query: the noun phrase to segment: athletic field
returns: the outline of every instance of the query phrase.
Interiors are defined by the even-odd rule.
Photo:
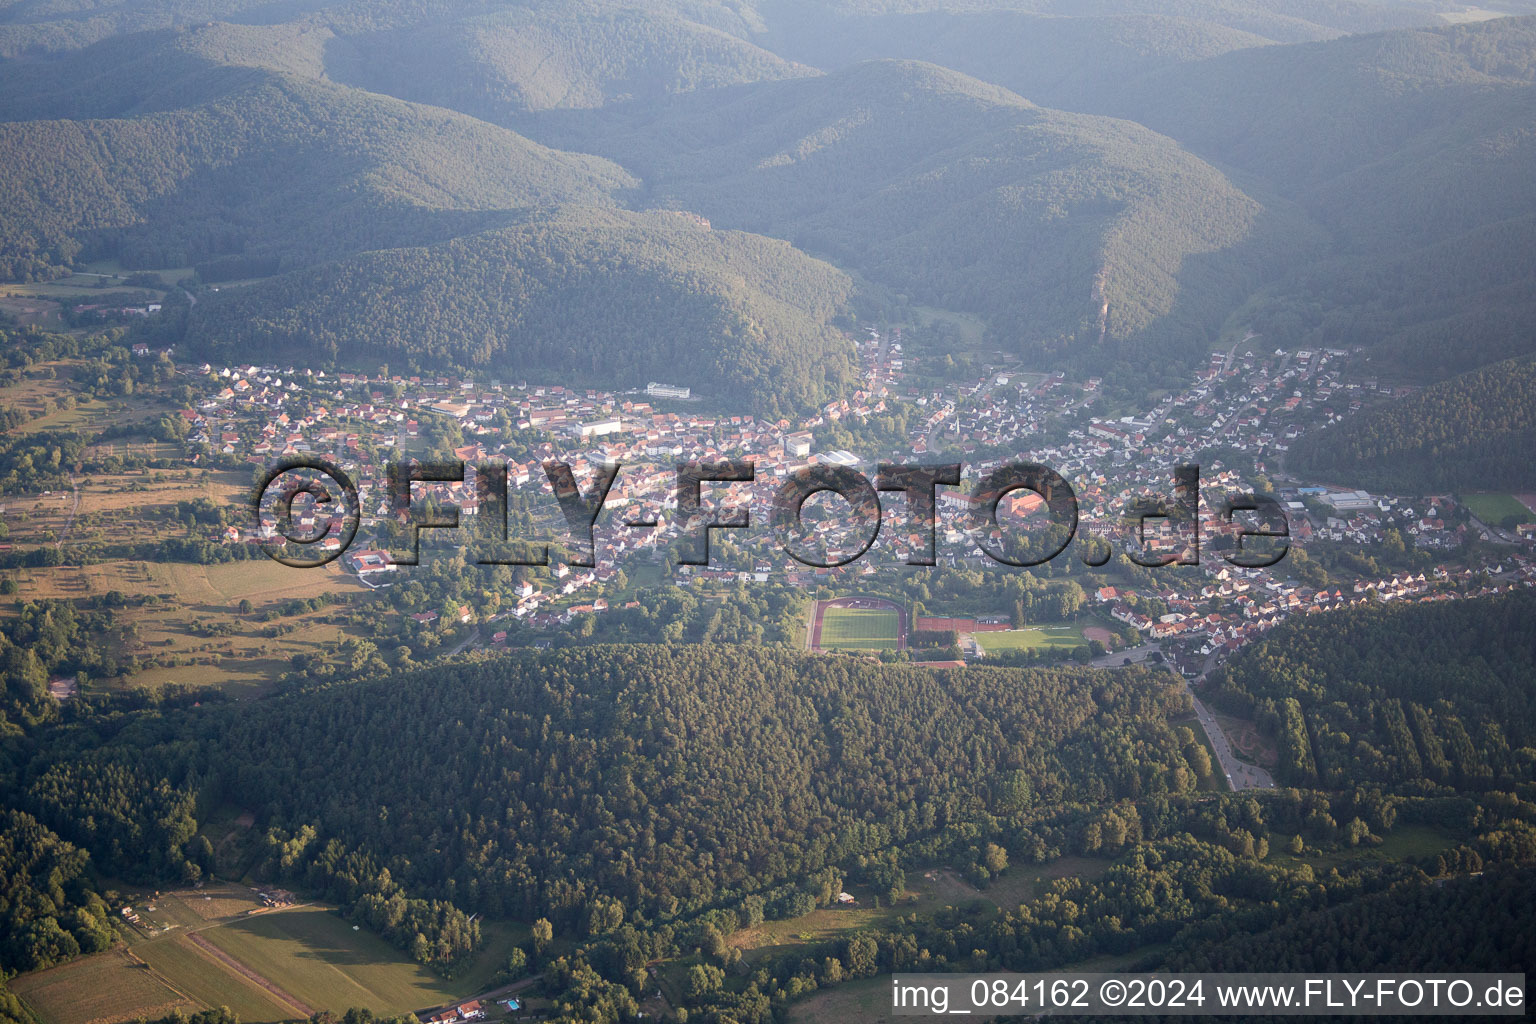
[[[1001,631],[996,631],[974,634],[974,638],[984,651],[992,652],[1023,649],[1056,648],[1073,649],[1087,644],[1080,627],[1068,626],[1047,626]]]
[[[821,623],[820,646],[827,650],[869,650],[892,649],[899,647],[899,614],[897,610],[885,608],[871,609],[832,606],[824,610]]]
[[[1536,519],[1525,505],[1513,495],[1508,493],[1478,493],[1465,495],[1463,499],[1464,504],[1480,519],[1491,526],[1499,526],[1506,518],[1513,517],[1522,522],[1530,522]]]

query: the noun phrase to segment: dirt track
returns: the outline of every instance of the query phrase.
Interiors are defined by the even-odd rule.
[[[312,1016],[316,1011],[283,990],[274,983],[254,971],[195,932],[187,934],[191,942],[204,952],[219,962],[260,987],[275,997],[281,1002],[290,1006],[296,1010],[304,1017]]]

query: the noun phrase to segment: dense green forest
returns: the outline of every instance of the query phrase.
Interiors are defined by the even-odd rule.
[[[459,110],[495,123],[558,131],[562,117],[532,118],[531,114],[651,104],[673,95],[815,73],[719,28],[690,19],[679,4],[616,4],[582,0],[557,0],[535,4],[499,4],[487,10],[470,9],[464,16],[347,35],[345,50],[328,61],[328,71],[336,80],[391,95]]]
[[[209,278],[252,276],[363,250],[431,242],[508,222],[518,210],[577,202],[608,204],[610,191],[630,183],[623,171],[600,160],[551,151],[504,130],[458,115],[328,85],[267,74],[231,70],[244,84],[203,104],[127,117],[0,122],[0,159],[9,171],[0,187],[0,272],[7,277],[45,276],[54,264],[115,257],[131,268],[199,265]]]
[[[975,669],[959,675],[746,648],[650,646],[577,648],[541,656],[522,655],[273,699],[256,707],[222,707],[159,735],[125,733],[119,745],[34,766],[25,804],[111,866],[129,860],[141,871],[184,870],[192,800],[216,800],[253,810],[289,860],[354,856],[389,870],[405,889],[491,915],[544,916],[569,924],[584,918],[598,896],[615,899],[631,914],[664,917],[794,881],[833,863],[1012,805],[1011,801],[1109,800],[1191,789],[1198,781],[1165,718],[1185,705],[1166,675]],[[169,803],[153,818],[129,811],[123,792]],[[344,765],[333,754],[342,744],[350,751]],[[1023,792],[1003,782],[1027,777]]]
[[[1168,966],[1176,970],[1203,971],[1371,972],[1491,971],[1522,970],[1536,960],[1536,935],[1528,925],[1536,916],[1536,868],[1495,867],[1482,876],[1451,880],[1441,885],[1406,884],[1338,906],[1305,914],[1275,929],[1256,935],[1231,934],[1193,944],[1168,956]]]
[[[1536,860],[1528,702],[1517,695],[1536,655],[1530,596],[1342,612],[1283,626],[1219,677],[1217,699],[1255,707],[1262,723],[1283,692],[1318,737],[1318,790],[1215,794],[1208,752],[1181,719],[1190,707],[1173,676],[1143,669],[931,670],[753,647],[637,645],[520,652],[374,679],[372,666],[344,681],[302,685],[255,704],[187,697],[158,707],[109,702],[59,721],[29,723],[47,742],[9,745],[17,809],[8,820],[11,905],[27,924],[9,960],[20,967],[49,962],[107,942],[97,875],[145,885],[197,881],[216,867],[202,818],[248,810],[252,872],[340,904],[344,914],[447,975],[457,972],[480,941],[476,915],[543,920],[569,943],[557,957],[536,940],[515,959],[523,971],[531,958],[566,1015],[609,1021],[634,1012],[650,960],[698,954],[682,993],[688,1008],[766,1023],[775,1004],[841,982],[893,970],[1037,970],[1166,945],[1169,964],[1239,963],[1314,927],[1331,937],[1377,921],[1390,941],[1371,954],[1390,964],[1428,948],[1414,913],[1431,922],[1450,908],[1425,881],[1489,869],[1475,900],[1503,881],[1502,866]],[[912,865],[946,864],[983,890],[1015,865],[1049,863],[1069,854],[1111,861],[1106,871],[1044,884],[1016,908],[977,901],[769,957],[727,984],[740,954],[721,937],[767,919],[798,917],[828,902],[849,880],[895,900]],[[60,605],[30,609],[31,634],[14,637],[62,666],[88,619],[62,619]],[[1493,934],[1432,964],[1495,969],[1520,949],[1497,938],[1524,892],[1513,882],[1513,910],[1492,916]],[[1444,837],[1439,855],[1351,860],[1408,826]],[[1390,706],[1415,708],[1410,745],[1446,756],[1414,773],[1392,743]],[[1321,945],[1315,956],[1346,965],[1363,954]],[[1319,850],[1339,868],[1324,875],[1302,857]],[[1283,769],[1298,774],[1291,741],[1282,735]]]
[[[1520,358],[1493,364],[1428,387],[1406,399],[1365,411],[1325,430],[1311,433],[1293,446],[1290,467],[1320,479],[1348,479],[1373,490],[1413,493],[1510,489],[1518,491],[1536,487],[1536,468],[1529,459],[1511,457],[1513,453],[1536,451],[1536,359]]]
[[[724,101],[710,96],[684,96],[634,130],[596,134],[588,144],[637,172],[653,201],[698,210],[725,225],[776,235],[860,272],[916,303],[974,311],[986,317],[1001,343],[1059,361],[1144,336],[1171,316],[1189,331],[1160,334],[1165,350],[1194,346],[1262,279],[1264,262],[1282,263],[1311,237],[1304,229],[1263,208],[1208,166],[1135,124],[1044,110],[1007,91],[934,65],[881,60],[818,78],[767,83],[740,90]]]
[[[110,944],[114,935],[107,921],[108,909],[91,888],[86,868],[88,859],[85,853],[48,830],[27,814],[12,810],[0,810],[0,979],[17,972],[47,967],[85,953],[100,952]]]
[[[1434,379],[1528,352],[1536,308],[1526,268],[1533,262],[1531,150],[1536,53],[1536,18],[1503,18],[1484,23],[1351,37],[1307,45],[1253,48],[1158,71],[1128,83],[1110,110],[1166,133],[1202,157],[1239,170],[1306,211],[1331,234],[1331,252],[1289,269],[1252,307],[1253,328],[1275,345],[1369,345],[1421,379]]]
[[[1442,787],[1529,792],[1536,781],[1536,703],[1529,683],[1536,670],[1536,596],[1523,592],[1486,600],[1355,608],[1291,620],[1248,647],[1211,679],[1213,699],[1241,714],[1255,716],[1262,727],[1279,737],[1281,781],[1332,788],[1376,784],[1432,792]]]
[[[804,407],[838,386],[847,374],[851,347],[825,324],[847,297],[850,285],[846,275],[775,240],[734,232],[714,231],[669,213],[634,214],[590,209],[419,249],[390,250],[340,261],[220,295],[193,309],[185,333],[190,344],[224,358],[255,350],[325,359],[370,356],[417,365],[459,365],[506,374],[571,371],[590,381],[630,388],[660,377],[761,410]]]

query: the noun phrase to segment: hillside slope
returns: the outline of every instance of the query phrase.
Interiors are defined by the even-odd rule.
[[[529,114],[557,110],[587,110],[614,104],[650,105],[680,93],[801,76],[814,73],[724,31],[694,22],[661,5],[634,5],[578,0],[558,0],[532,5],[503,5],[488,13],[337,37],[326,48],[326,70],[334,79],[403,98],[444,106],[498,123],[515,125]]]
[[[225,293],[200,303],[190,312],[185,339],[195,349],[230,359],[249,351],[332,360],[383,359],[419,366],[449,365],[519,375],[541,371],[571,373],[584,380],[629,388],[662,378],[765,412],[805,406],[818,400],[847,375],[850,345],[826,323],[845,303],[852,284],[844,274],[777,241],[737,232],[715,231],[666,212],[639,214],[586,208],[427,247],[371,252]]]
[[[1536,117],[1536,18],[1506,18],[1481,24],[1353,37],[1315,44],[1247,50],[1149,75],[1127,88],[1116,109],[1177,139],[1202,157],[1254,176],[1307,210],[1333,234],[1334,258],[1296,269],[1254,325],[1276,344],[1373,344],[1406,371],[1431,380],[1528,351],[1536,325],[1536,281],[1528,272],[1536,253]]]
[[[913,302],[982,313],[1002,340],[1039,357],[1112,356],[1123,344],[1144,342],[1155,328],[1168,344],[1189,346],[1250,288],[1266,261],[1291,256],[1305,241],[1305,232],[1232,186],[1221,174],[1166,139],[1128,122],[1044,110],[1005,90],[930,64],[878,60],[819,78],[756,85],[727,98],[684,97],[659,116],[626,132],[590,141],[644,179],[652,202],[698,210],[726,225],[776,235],[855,270]]]
[[[1307,434],[1294,448],[1287,463],[1293,470],[1322,479],[1349,479],[1371,489],[1397,493],[1432,493],[1450,491],[1505,489],[1520,491],[1536,488],[1536,468],[1528,454],[1536,448],[1536,357],[1523,357],[1490,365],[1431,386],[1407,399],[1354,416],[1328,429]]]
[[[189,793],[254,809],[260,825],[297,838],[282,868],[339,862],[327,840],[388,871],[412,893],[454,900],[469,913],[556,920],[564,934],[583,923],[594,899],[617,900],[629,916],[667,917],[765,892],[866,852],[931,836],[1007,804],[1010,777],[1028,777],[1030,801],[1045,805],[1186,791],[1195,781],[1168,721],[1188,704],[1167,674],[973,668],[957,674],[757,648],[640,645],[514,655],[185,716],[174,723],[152,723],[104,749],[38,766],[25,796],[39,817],[112,869],[184,822],[190,799],[114,847],[128,798],[138,789],[181,799]],[[330,885],[357,885],[334,870],[313,874]]]
[[[611,205],[610,192],[633,183],[620,169],[602,160],[558,152],[465,116],[328,85],[257,71],[234,71],[244,82],[199,106],[112,118],[0,122],[0,161],[9,169],[0,184],[0,276],[19,277],[78,259],[119,258],[127,266],[180,266],[236,258],[247,265],[240,277],[262,264],[269,272],[365,249],[435,241],[504,222],[509,211],[574,203]]]

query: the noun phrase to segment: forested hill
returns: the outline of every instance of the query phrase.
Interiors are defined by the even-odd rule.
[[[1229,972],[1335,972],[1526,971],[1536,960],[1536,932],[1529,924],[1536,916],[1536,867],[1499,868],[1484,876],[1450,880],[1438,885],[1408,884],[1336,907],[1312,911],[1265,933],[1223,935],[1217,940],[1192,944],[1171,954],[1166,965],[1176,971]]]
[[[1173,137],[1219,166],[1237,168],[1303,207],[1334,236],[1332,258],[1297,266],[1276,288],[1252,325],[1275,345],[1373,345],[1403,369],[1432,380],[1527,352],[1536,329],[1536,283],[1527,271],[1536,259],[1536,112],[1536,18],[1527,18],[1345,38],[1314,44],[1250,49],[1164,70],[1130,83],[1113,109]]]
[[[1288,455],[1291,469],[1321,479],[1349,479],[1371,489],[1402,493],[1425,493],[1503,489],[1521,491],[1536,488],[1536,465],[1528,454],[1536,450],[1536,358],[1526,357],[1493,364],[1429,387],[1411,397],[1352,416],[1327,429],[1305,435]]]
[[[712,398],[729,398],[740,407],[775,413],[807,407],[837,388],[849,375],[851,345],[826,324],[850,296],[848,276],[778,240],[705,227],[671,212],[634,213],[585,207],[432,246],[371,252],[206,298],[191,310],[184,339],[194,350],[233,360],[250,351],[321,360],[375,358],[412,366],[457,366],[517,375],[575,373],[583,380],[625,387],[659,378],[687,385]]]
[[[549,111],[589,110],[611,105],[645,107],[677,94],[814,74],[814,69],[781,58],[738,36],[690,19],[665,4],[617,4],[586,0],[543,0],[536,4],[503,4],[459,18],[432,18],[424,23],[338,36],[326,53],[326,68],[331,78],[368,89],[460,110],[491,121],[518,127],[541,123],[527,115]]]
[[[1000,339],[1037,357],[1060,359],[1142,340],[1151,332],[1170,347],[1195,346],[1260,279],[1262,266],[1294,259],[1310,236],[1299,225],[1269,211],[1166,139],[1128,122],[1044,110],[1007,91],[933,64],[877,60],[822,77],[761,84],[718,97],[687,96],[632,131],[589,138],[590,148],[612,156],[644,179],[651,200],[698,210],[720,223],[784,237],[923,304],[982,313]]]
[[[764,0],[759,4],[767,29],[758,40],[776,52],[830,70],[861,60],[895,56],[935,62],[1005,86],[1044,104],[1068,109],[1103,112],[1105,100],[1124,84],[1151,71],[1254,46],[1324,40],[1349,32],[1369,32],[1437,23],[1431,10],[1394,4],[1336,2],[1274,4],[1195,0],[1139,5],[1083,0],[957,4],[933,0],[823,3],[819,0]]]
[[[21,802],[110,873],[175,872],[191,833],[193,804],[248,809],[283,848],[280,867],[349,902],[376,888],[380,866],[416,897],[450,898],[467,912],[582,921],[599,894],[651,919],[770,892],[856,855],[936,836],[966,820],[1068,802],[1100,802],[1193,790],[1198,780],[1166,718],[1189,707],[1171,676],[1142,671],[981,669],[946,672],[752,648],[639,646],[522,654],[144,722],[103,748],[69,753],[64,742],[30,773]]]
[[[633,183],[622,170],[601,159],[552,151],[513,133],[455,113],[265,72],[234,72],[242,84],[201,105],[128,117],[0,122],[0,162],[8,169],[0,183],[0,274],[23,277],[72,260],[118,258],[127,266],[199,266],[217,281],[221,262],[241,264],[231,276],[251,276],[253,268],[290,268],[367,249],[435,241],[506,222],[515,211],[574,203],[613,205],[612,192]],[[8,106],[26,102],[6,88]]]
[[[1536,696],[1529,683],[1536,673],[1536,596],[1524,591],[1490,599],[1368,606],[1290,620],[1244,650],[1212,678],[1213,700],[1251,717],[1280,738],[1280,782],[1328,787],[1390,785],[1434,791],[1441,786],[1489,790],[1530,783],[1536,776]]]

